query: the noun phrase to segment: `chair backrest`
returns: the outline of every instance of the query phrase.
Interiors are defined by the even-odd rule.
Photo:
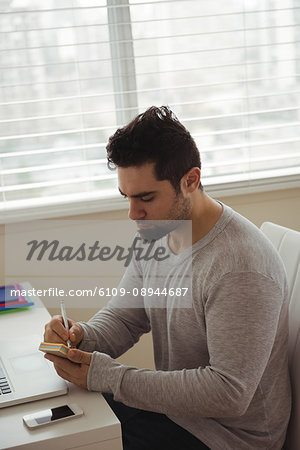
[[[295,231],[269,222],[262,223],[261,229],[265,235],[269,238],[279,253],[283,261],[286,270],[289,289],[289,365],[292,388],[292,413],[288,430],[286,443],[283,449],[290,450],[300,450],[300,232]]]

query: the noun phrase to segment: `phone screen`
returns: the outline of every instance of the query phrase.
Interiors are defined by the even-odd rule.
[[[48,423],[49,422],[53,421],[70,416],[75,415],[73,411],[66,405],[58,407],[57,407],[50,409],[38,412],[39,413],[34,414],[34,418],[38,424]]]

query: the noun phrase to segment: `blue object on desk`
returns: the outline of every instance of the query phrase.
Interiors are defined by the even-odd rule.
[[[17,289],[15,285],[8,285],[6,286],[0,286],[0,304],[5,303],[14,302],[18,302],[19,300],[19,296],[16,294],[12,294],[12,291]]]
[[[0,313],[7,312],[18,311],[18,310],[27,308],[35,304],[33,303],[30,298],[21,295],[22,287],[18,284],[10,285],[0,286]]]
[[[6,306],[0,306],[0,312],[5,311],[10,311],[14,310],[25,309],[29,307],[34,305],[34,302],[25,302],[27,303],[22,303],[14,304]]]

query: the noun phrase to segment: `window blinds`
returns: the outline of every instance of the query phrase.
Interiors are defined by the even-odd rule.
[[[251,187],[287,181],[299,186],[300,162],[300,112],[299,108],[300,38],[300,0],[227,0],[163,0],[151,1],[129,0],[50,0],[43,2],[36,0],[1,0],[0,5],[1,60],[0,137],[0,214],[9,218],[26,216],[28,210],[39,216],[64,211],[79,211],[93,204],[95,209],[100,209],[102,203],[112,207],[112,198],[117,195],[116,173],[107,169],[105,147],[109,136],[119,127],[151,105],[169,105],[195,138],[201,154],[203,183],[208,191],[225,193],[241,187]]]

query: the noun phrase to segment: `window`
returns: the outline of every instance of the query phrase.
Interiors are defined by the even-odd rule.
[[[201,154],[203,183],[208,192],[223,194],[283,186],[300,186],[300,110],[299,106],[300,38],[300,0],[210,0],[51,0],[0,0],[1,63],[0,212],[5,221],[28,216],[36,217],[122,207],[123,201],[118,198],[116,174],[107,170],[105,146],[109,136],[119,127],[151,105],[169,105],[195,138]]]

